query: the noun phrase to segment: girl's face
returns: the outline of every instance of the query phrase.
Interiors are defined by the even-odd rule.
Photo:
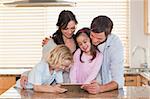
[[[74,33],[76,28],[76,25],[75,21],[70,21],[65,29],[61,29],[63,36],[69,39],[72,38],[73,34]]]
[[[78,45],[83,52],[90,54],[91,45],[90,38],[86,35],[88,34],[82,33],[77,37],[76,41],[77,40]]]
[[[54,69],[55,69],[55,71],[65,70],[70,68],[71,61],[69,60],[64,60],[60,65],[58,63],[57,67],[56,65]]]

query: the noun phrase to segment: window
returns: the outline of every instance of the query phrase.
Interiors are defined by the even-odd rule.
[[[56,24],[59,13],[63,10],[70,10],[75,14],[78,21],[79,22],[77,30],[83,27],[89,27],[91,22],[93,18],[99,15],[106,15],[110,17],[113,21],[114,23],[114,27],[112,33],[114,33],[118,35],[121,39],[123,43],[125,52],[124,56],[125,58],[125,65],[129,64],[128,59],[128,45],[129,21],[128,23],[129,17],[129,9],[128,0],[118,0],[114,1],[110,0],[89,0],[88,2],[83,0],[78,0],[76,6],[72,7],[6,7],[0,6],[0,67],[22,68],[31,67],[32,67],[40,60],[42,47],[41,46],[42,39],[47,36],[48,37],[53,34],[56,30],[57,29]]]

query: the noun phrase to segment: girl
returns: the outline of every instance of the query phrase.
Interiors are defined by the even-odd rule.
[[[70,70],[70,77],[71,83],[75,83],[82,84],[90,83],[91,81],[95,79],[100,69],[102,62],[102,57],[103,59],[102,53],[98,50],[97,49],[92,43],[90,37],[90,29],[88,28],[83,28],[79,30],[76,34],[76,41],[79,47],[74,54],[73,60],[74,58],[74,63]]]
[[[57,46],[51,50],[49,48],[48,56],[46,53],[45,55],[39,63],[29,72],[28,76],[28,80],[26,85],[25,86],[26,89],[32,89],[32,87],[34,91],[45,92],[57,92],[61,93],[66,91],[66,89],[62,88],[61,89],[59,85],[55,85],[53,86],[51,85],[55,80],[57,84],[58,83],[62,83],[63,81],[62,71],[69,67],[69,66],[73,61],[72,53],[71,52],[67,46],[66,48],[66,46],[62,44]],[[22,88],[20,84],[20,80],[18,80],[16,84],[16,87]]]

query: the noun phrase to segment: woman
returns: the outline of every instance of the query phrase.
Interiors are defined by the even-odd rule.
[[[63,10],[59,15],[58,20],[56,26],[57,24],[58,30],[52,35],[54,36],[50,37],[51,38],[55,41],[53,42],[57,44],[57,45],[61,44],[65,44],[71,51],[73,53],[76,49],[75,37],[74,33],[76,29],[76,26],[78,23],[75,16],[71,11],[67,10]],[[50,38],[45,38],[42,43],[43,47],[43,54],[47,55],[46,54],[46,52],[49,48],[54,47],[50,44],[48,44],[49,40],[49,39]],[[27,83],[27,79],[28,71],[24,73],[21,76],[21,78],[20,83],[23,88],[25,88],[25,84]],[[70,76],[66,73],[64,73],[64,80],[65,78],[64,82],[69,82],[68,76]],[[50,45],[52,46],[49,46]]]
[[[73,53],[76,49],[75,37],[74,33],[76,29],[76,26],[78,23],[75,16],[71,11],[67,10],[63,10],[59,15],[58,20],[56,26],[57,24],[58,29],[53,35],[52,37],[54,41],[57,45],[61,44],[65,44],[71,51]],[[46,38],[47,39],[43,40],[42,44],[44,45],[47,44],[48,40],[50,39]]]

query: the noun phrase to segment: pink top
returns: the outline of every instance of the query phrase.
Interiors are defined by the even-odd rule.
[[[71,83],[77,84],[76,83],[82,84],[85,83],[89,83],[96,78],[97,75],[101,67],[103,57],[102,53],[97,52],[97,54],[94,60],[91,61],[90,58],[91,60],[92,56],[87,55],[83,53],[82,56],[82,58],[81,58],[83,62],[83,64],[80,60],[80,55],[81,51],[82,50],[78,49],[77,50],[74,54],[74,63],[70,70],[70,77]]]

